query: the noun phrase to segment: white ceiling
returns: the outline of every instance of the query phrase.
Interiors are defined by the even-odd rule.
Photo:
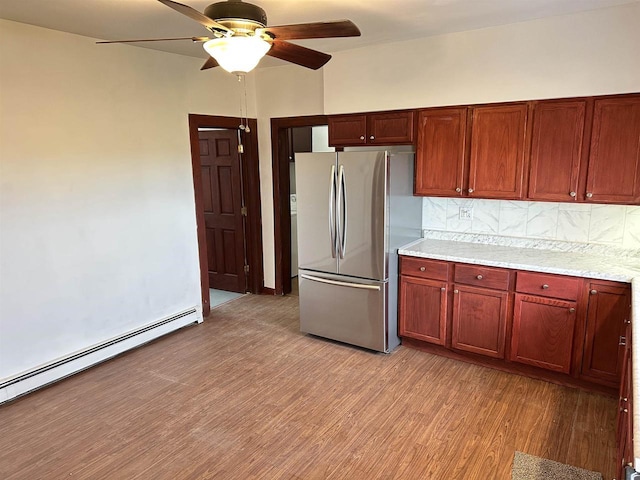
[[[270,26],[286,24],[345,19],[351,19],[360,29],[363,35],[358,38],[325,39],[298,41],[302,45],[329,53],[363,46],[481,28],[579,12],[636,2],[640,0],[249,0],[265,9]],[[7,19],[104,40],[207,35],[207,29],[155,0],[0,0],[0,18]],[[140,43],[138,46],[203,58],[207,56],[201,46],[188,41]],[[201,12],[212,0],[180,0]],[[277,65],[285,62],[271,58],[262,65]],[[110,44],[96,48],[114,48]]]

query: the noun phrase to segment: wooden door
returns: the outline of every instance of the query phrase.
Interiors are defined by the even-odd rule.
[[[455,284],[454,289],[452,335],[452,345],[454,349],[462,350],[495,358],[504,358],[508,307],[508,292]]]
[[[465,139],[467,112],[467,107],[446,109],[428,109],[420,111],[418,117],[418,133],[416,157],[415,194],[420,195],[451,196],[462,196],[465,153]]]
[[[447,282],[410,277],[402,275],[400,279],[399,326],[399,335],[413,338],[440,345],[444,345],[446,340],[447,292],[446,293]]]
[[[523,174],[524,170],[527,109],[527,104],[516,104],[513,105],[473,107],[472,115],[469,175],[469,182],[467,193],[472,197],[504,199],[523,199]]]
[[[357,115],[344,115],[330,116],[328,119],[328,126],[329,146],[335,146],[363,145],[367,144],[366,129],[366,114]]]
[[[415,121],[415,111],[406,111],[406,112],[372,113],[367,116],[367,127],[368,143],[376,145],[413,144]]]
[[[199,131],[199,144],[203,190],[209,277],[210,288],[244,293],[246,289],[244,226],[242,211],[242,193],[240,157],[238,153],[237,131],[233,130]]]
[[[629,321],[630,309],[630,292],[627,286],[596,282],[591,282],[589,286],[590,292],[587,313],[586,331],[582,367],[582,375],[593,381],[611,386],[619,386],[623,351],[620,339],[624,334],[626,322]]]
[[[621,98],[599,99],[595,101],[590,153],[589,157],[586,192],[587,200],[596,203],[640,204],[640,96],[626,96]]]
[[[625,479],[623,472],[625,467],[628,463],[633,461],[633,407],[632,373],[631,340],[631,325],[629,324],[626,329],[625,337],[627,341],[624,348],[619,399],[616,437],[617,459],[617,468],[618,476],[615,478]]]
[[[585,99],[575,101],[547,101],[536,103],[533,112],[533,121],[532,144],[530,159],[530,172],[528,194],[528,199],[569,202],[577,200],[579,196],[578,189],[579,172],[581,160],[586,104]]]
[[[535,296],[517,293],[515,297],[514,313],[510,360],[564,373],[570,373],[574,332],[576,317],[576,302]]]

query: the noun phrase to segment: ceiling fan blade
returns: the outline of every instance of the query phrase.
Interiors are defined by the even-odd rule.
[[[267,55],[287,61],[305,67],[316,70],[323,66],[331,59],[331,55],[284,41],[278,40],[274,40],[271,48],[267,53]]]
[[[207,28],[213,31],[218,31],[227,33],[232,31],[230,29],[206,16],[202,13],[186,5],[170,0],[157,0],[161,3],[198,22]]]
[[[268,34],[272,37],[281,40],[307,39],[320,38],[347,37],[360,36],[361,32],[354,23],[348,20],[338,20],[340,21],[323,22],[319,22],[266,27],[259,30]]]
[[[176,38],[165,38],[143,39],[131,39],[125,40],[103,41],[99,41],[95,44],[103,44],[124,43],[147,42],[167,41],[182,40],[190,40],[194,42],[205,42],[211,39],[208,37],[180,37]]]
[[[200,70],[204,70],[212,68],[219,66],[218,62],[212,57],[209,57],[205,63],[203,65]]]

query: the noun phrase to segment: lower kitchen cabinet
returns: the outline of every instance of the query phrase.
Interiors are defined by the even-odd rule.
[[[624,344],[627,338],[624,331],[630,320],[630,285],[622,283],[435,260],[401,256],[400,265],[399,332],[408,345],[425,350],[564,384],[611,392],[619,387],[623,361]]]
[[[626,325],[630,323],[630,288],[613,282],[604,282],[590,281],[588,285],[589,293],[586,323],[586,331],[581,372],[584,378],[594,382],[614,387],[619,386],[623,360],[624,345],[626,341],[625,331]]]
[[[508,292],[456,284],[454,288],[453,303],[452,332],[452,348],[496,358],[504,358],[507,319],[508,311]]]
[[[399,318],[399,330],[400,336],[413,338],[438,345],[444,345],[446,340],[446,322],[448,306],[447,297],[447,283],[442,281],[406,276],[402,276],[400,283],[400,294],[399,307],[401,314]]]
[[[631,325],[628,324],[625,335],[628,340],[624,348],[622,367],[620,391],[618,408],[616,444],[617,448],[617,479],[625,479],[624,470],[627,465],[631,466],[633,461],[633,429],[632,376],[631,332]]]
[[[555,299],[516,293],[513,320],[513,325],[510,360],[568,374],[571,369],[574,331],[576,319],[576,302]]]

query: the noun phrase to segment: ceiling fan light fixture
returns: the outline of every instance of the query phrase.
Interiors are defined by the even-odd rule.
[[[269,50],[272,45],[259,36],[251,36],[232,36],[212,39],[206,42],[203,46],[207,53],[215,59],[224,70],[234,74],[240,74],[247,73],[255,68],[259,62]]]

